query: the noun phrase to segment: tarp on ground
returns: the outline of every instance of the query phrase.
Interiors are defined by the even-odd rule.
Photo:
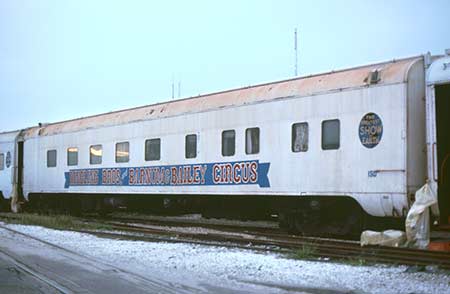
[[[369,230],[362,232],[360,242],[361,246],[372,245],[376,245],[393,247],[397,247],[404,246],[406,240],[406,236],[405,232],[397,230],[387,230],[382,232],[378,232]]]

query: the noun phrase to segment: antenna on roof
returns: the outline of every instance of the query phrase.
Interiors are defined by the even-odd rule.
[[[174,98],[174,93],[175,89],[174,82],[174,75],[172,75],[172,101]]]
[[[295,28],[294,35],[294,44],[295,60],[295,68],[294,75],[297,76],[298,74],[298,58],[297,47],[298,49],[297,44],[297,28]]]
[[[179,79],[178,84],[178,98],[182,97],[181,96],[181,82]]]

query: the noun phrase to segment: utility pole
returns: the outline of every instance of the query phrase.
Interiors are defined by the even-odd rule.
[[[298,76],[298,56],[297,47],[298,49],[297,44],[297,28],[295,28],[294,35],[294,44],[295,60],[295,73],[294,71],[295,76]]]

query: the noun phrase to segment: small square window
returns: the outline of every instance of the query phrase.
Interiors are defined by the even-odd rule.
[[[233,130],[227,130],[222,132],[222,156],[233,156],[235,153],[235,131]]]
[[[0,170],[4,170],[5,158],[3,153],[0,153]]]
[[[102,145],[94,145],[90,146],[90,164],[101,164],[102,162]]]
[[[145,141],[145,160],[147,161],[151,161],[160,160],[161,146],[161,140],[162,139],[159,138],[155,139],[149,139]]]
[[[67,165],[70,166],[74,166],[78,165],[78,148],[74,147],[71,147],[67,149]]]
[[[129,142],[122,142],[116,144],[116,152],[115,157],[116,163],[120,163],[129,162]]]
[[[57,151],[55,150],[48,150],[47,153],[47,167],[56,167],[57,161]]]
[[[246,154],[257,154],[259,153],[260,145],[260,129],[258,128],[250,128],[246,129]]]
[[[296,123],[292,125],[292,142],[291,146],[292,152],[305,152],[308,150],[309,130],[308,123]]]
[[[197,154],[197,135],[195,134],[189,134],[191,135],[186,135],[185,140],[185,158],[196,158]]]
[[[325,150],[339,149],[340,145],[340,121],[336,119],[334,120],[327,120],[322,122],[322,149]]]

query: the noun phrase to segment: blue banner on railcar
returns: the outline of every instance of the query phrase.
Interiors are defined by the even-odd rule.
[[[197,164],[156,166],[136,167],[99,168],[91,169],[75,169],[65,172],[65,188],[72,186],[201,186],[224,185],[258,185],[262,188],[270,187],[268,176],[270,163],[261,163],[257,160],[255,161],[247,161]]]

